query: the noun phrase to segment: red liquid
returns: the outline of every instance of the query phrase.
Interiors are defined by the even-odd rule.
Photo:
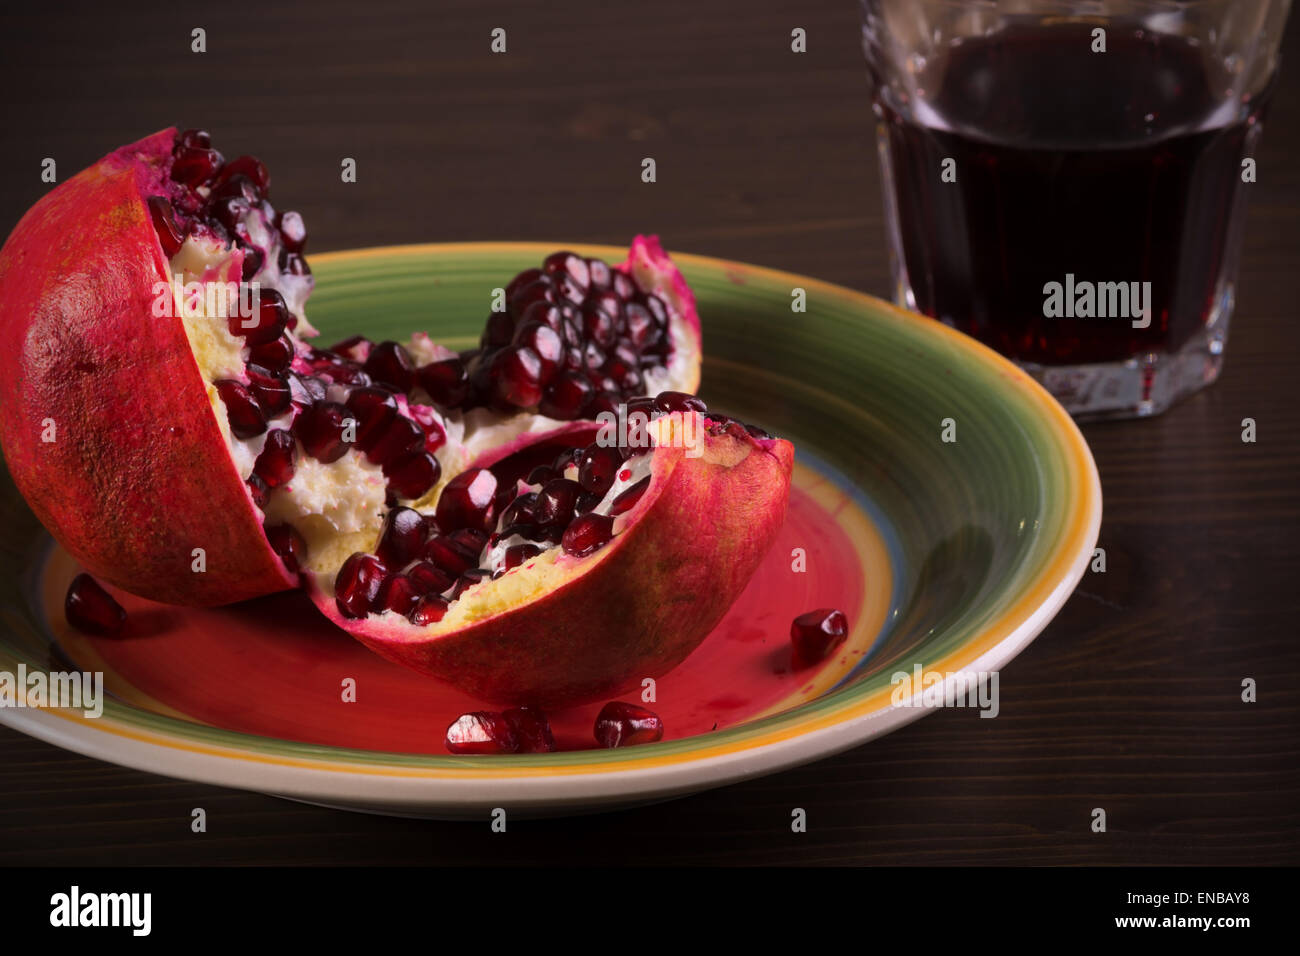
[[[878,95],[883,155],[892,175],[899,244],[916,310],[949,322],[1013,358],[1050,365],[1113,361],[1150,351],[1175,351],[1205,323],[1235,269],[1231,249],[1240,214],[1241,162],[1253,146],[1265,96],[1244,105],[1223,98],[1230,81],[1186,39],[1111,25],[1107,30],[1107,53],[1092,53],[1091,23],[1009,27],[987,37],[968,38],[952,48],[936,88],[925,91],[904,115]],[[1045,318],[1045,283],[1064,282],[1067,273],[1089,282],[1151,282],[1151,327],[1135,330],[1128,318]],[[943,159],[956,160],[956,182],[940,181]]]
[[[316,744],[390,752],[445,754],[445,729],[459,715],[470,710],[501,710],[376,656],[325,620],[299,591],[220,608],[177,608],[150,602],[113,590],[129,614],[128,636],[116,639],[69,635],[62,648],[77,667],[92,670],[105,666],[106,691],[148,709],[170,708],[188,718],[235,731]],[[666,740],[679,739],[736,725],[793,696],[790,707],[812,696],[812,680],[825,667],[844,673],[862,659],[862,651],[845,644],[819,667],[790,671],[789,631],[792,618],[815,607],[838,606],[854,621],[865,613],[860,553],[835,519],[800,488],[793,488],[785,526],[744,593],[709,637],[684,663],[657,681],[657,701],[645,704],[663,717]],[[594,748],[593,723],[602,701],[549,714],[560,750]],[[793,547],[806,548],[809,573],[792,573],[790,555]],[[356,703],[343,702],[341,681],[348,676],[356,681]],[[64,556],[60,568],[71,577],[71,561]],[[635,690],[620,699],[640,703]],[[61,596],[67,579],[55,582]],[[139,701],[141,693],[156,703]]]

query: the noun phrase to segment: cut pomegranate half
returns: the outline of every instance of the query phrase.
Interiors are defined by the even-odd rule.
[[[335,554],[343,570],[306,574],[313,599],[324,613],[376,653],[452,684],[482,700],[519,705],[568,705],[617,695],[675,667],[704,639],[747,583],[784,519],[793,453],[788,441],[757,436],[731,419],[691,408],[669,413],[642,398],[632,402],[642,414],[624,413],[639,427],[620,434],[617,422],[571,424],[552,464],[533,467],[517,457],[467,471],[446,488],[436,508],[422,515],[427,539],[419,551],[411,535],[422,524],[415,515],[402,519],[401,554],[408,564],[387,567],[387,574],[421,579],[446,608],[438,618],[396,613],[383,600],[383,587],[356,570],[380,564],[374,552],[392,553],[399,522],[352,555]]]
[[[501,458],[564,427],[530,408],[479,405],[468,368],[482,364],[416,335],[406,344],[351,339],[330,350],[313,347],[305,307],[314,280],[302,254],[308,237],[301,215],[277,211],[269,201],[270,174],[260,160],[244,156],[227,162],[205,131],[169,129],[121,148],[50,192],[22,219],[0,251],[0,442],[14,480],[40,520],[88,571],[123,589],[161,602],[202,605],[228,603],[294,586],[295,569],[336,572],[349,553],[372,548],[387,509],[395,505],[431,506],[444,484],[474,461]],[[623,267],[590,269],[622,303],[668,313],[668,348],[645,354],[666,387],[692,390],[698,378],[698,318],[685,283],[654,239],[637,239]],[[560,358],[545,324],[516,329],[521,358],[499,365],[549,375]],[[564,276],[549,265],[540,287],[573,296],[584,270],[561,255]],[[423,617],[438,616],[437,602],[425,602]],[[534,398],[522,378],[517,399]]]

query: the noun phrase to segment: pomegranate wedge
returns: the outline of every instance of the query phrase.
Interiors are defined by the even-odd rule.
[[[791,444],[724,417],[708,415],[697,398],[670,393],[657,400],[636,398],[625,406],[623,435],[608,418],[593,442],[591,425],[572,425],[573,444],[560,450],[553,462],[532,467],[526,478],[511,478],[512,460],[466,471],[444,488],[434,510],[394,519],[367,548],[346,557],[334,572],[307,574],[316,605],[331,619],[380,655],[450,683],[482,700],[517,705],[566,705],[616,696],[674,668],[707,636],[748,582],[784,519],[793,455]],[[395,604],[388,595],[409,589],[416,597]]]

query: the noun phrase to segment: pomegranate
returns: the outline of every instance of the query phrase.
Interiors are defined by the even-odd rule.
[[[120,604],[110,595],[88,574],[82,573],[74,577],[65,598],[65,615],[69,624],[86,633],[104,636],[118,636],[126,626],[127,614]]]
[[[446,486],[434,510],[392,521],[389,531],[350,556],[336,551],[337,570],[305,574],[316,605],[340,626],[382,656],[454,685],[484,701],[533,705],[568,705],[615,696],[675,667],[703,640],[745,586],[783,521],[793,456],[791,445],[709,412],[695,399],[670,413],[649,398],[624,404],[625,418],[642,426],[619,433],[613,422],[571,424],[553,464],[531,467],[526,481],[512,458],[467,470]],[[405,616],[384,602],[383,574],[404,576],[437,600],[437,614],[425,615],[417,602]],[[427,537],[417,546],[421,525]],[[377,554],[401,557],[384,562]]]
[[[612,701],[604,706],[598,715],[594,727],[595,740],[603,747],[612,748],[655,742],[662,739],[664,731],[662,720],[657,714],[645,708],[624,702]]]
[[[793,620],[790,633],[792,644],[792,662],[795,668],[804,668],[824,660],[833,650],[847,638],[848,630],[847,617],[842,611],[830,608],[822,608],[799,615]]]
[[[125,590],[166,603],[204,605],[227,603],[291,587],[300,570],[335,575],[349,554],[372,548],[388,508],[398,505],[430,506],[445,483],[478,459],[489,463],[564,426],[539,408],[549,394],[570,396],[564,419],[586,411],[567,391],[532,385],[560,372],[555,333],[569,329],[575,343],[610,349],[602,377],[632,364],[634,344],[639,379],[690,391],[699,379],[699,325],[689,288],[653,237],[634,240],[627,262],[614,267],[551,256],[527,294],[558,309],[559,325],[524,325],[522,311],[497,314],[490,330],[508,321],[512,351],[504,359],[478,352],[459,355],[418,333],[407,344],[350,339],[332,350],[313,347],[305,307],[314,280],[303,254],[308,235],[301,216],[271,206],[269,171],[253,156],[227,161],[205,131],[168,129],[119,149],[50,192],[23,217],[0,251],[0,438],[13,480],[44,525],[88,571]],[[611,322],[594,337],[578,334],[577,315],[589,299]],[[494,364],[507,374],[484,405],[483,368]],[[420,602],[424,619],[438,616],[438,602]],[[577,391],[595,394],[588,376]],[[405,604],[402,586],[389,595]]]

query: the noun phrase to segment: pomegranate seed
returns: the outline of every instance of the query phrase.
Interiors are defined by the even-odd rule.
[[[446,442],[446,433],[442,425],[435,421],[419,422],[425,433],[425,440],[424,449],[431,454],[435,454]]]
[[[307,545],[302,535],[290,525],[282,524],[265,528],[265,533],[272,548],[281,559],[291,573],[297,573],[305,563],[307,556]]]
[[[262,253],[254,247],[241,247],[243,252],[241,271],[241,278],[246,282],[252,280],[260,271],[264,263]]]
[[[615,318],[601,306],[599,302],[590,302],[583,306],[582,315],[583,330],[588,339],[603,348],[608,347],[615,343],[616,335]]]
[[[329,347],[327,351],[343,357],[353,362],[363,362],[373,345],[366,337],[359,335],[354,335],[339,342]]]
[[[388,488],[401,499],[410,500],[419,499],[433,487],[441,476],[441,467],[436,458],[426,451],[421,450],[410,454],[392,464],[384,464],[383,472],[388,481]]]
[[[253,394],[247,386],[235,380],[219,380],[214,384],[222,401],[226,407],[231,432],[240,439],[249,439],[261,434],[267,429],[266,418]]]
[[[117,636],[123,631],[127,618],[126,612],[112,596],[87,573],[78,573],[71,582],[65,600],[65,615],[68,623],[82,632],[103,636]]]
[[[593,258],[587,260],[590,281],[589,285],[593,289],[601,289],[608,288],[611,280],[611,271],[609,266],[601,260]]]
[[[341,614],[345,617],[354,619],[364,617],[376,607],[387,569],[375,555],[358,552],[351,555],[344,563],[335,580],[336,603]]]
[[[551,728],[545,714],[536,708],[520,707],[504,711],[502,716],[514,731],[518,744],[518,752],[527,753],[549,753],[555,750],[555,742]]]
[[[539,412],[548,417],[560,420],[572,420],[578,418],[582,410],[586,406],[594,391],[590,383],[570,372],[563,372],[557,376],[547,389],[543,399],[539,405]]]
[[[406,573],[420,594],[440,594],[452,588],[455,582],[455,576],[447,572],[430,561],[419,561],[408,568]]]
[[[485,469],[470,469],[454,477],[443,490],[437,504],[436,521],[439,527],[448,531],[460,528],[472,528],[487,532],[491,528],[495,514],[495,500],[498,484],[495,474]]]
[[[585,514],[595,509],[603,499],[603,495],[584,491],[579,496],[575,506],[575,513],[579,515]]]
[[[617,416],[619,404],[619,396],[601,390],[593,395],[583,412],[582,417],[596,420],[603,412]]]
[[[574,516],[574,509],[582,487],[577,482],[563,478],[554,478],[547,481],[538,495],[534,511],[535,522],[542,526],[567,526]]]
[[[439,568],[454,576],[459,576],[477,564],[477,554],[468,557],[444,536],[434,536],[427,541],[423,551],[423,557]]]
[[[408,393],[415,382],[414,366],[409,353],[402,345],[391,340],[382,342],[372,348],[363,366],[364,371],[376,381],[390,386],[402,393]]]
[[[552,328],[544,324],[536,322],[521,322],[515,332],[513,340],[515,345],[531,350],[538,358],[540,362],[538,381],[545,386],[554,376],[563,355],[564,346],[559,334]]]
[[[268,433],[265,445],[254,464],[253,473],[259,477],[270,490],[287,484],[294,474],[295,442],[291,434],[284,429],[273,429]]]
[[[171,179],[190,188],[195,188],[210,180],[221,168],[224,162],[224,158],[221,153],[213,149],[195,146],[182,149],[175,157],[170,174]]]
[[[165,255],[170,258],[178,252],[183,244],[184,239],[177,227],[170,202],[165,198],[158,196],[148,199],[148,204],[153,225],[157,233]]]
[[[574,520],[565,531],[562,538],[562,545],[566,553],[579,557],[591,554],[609,542],[613,535],[613,519],[608,516],[591,513],[586,513]]]
[[[250,364],[245,368],[249,379],[249,386],[259,405],[268,418],[273,418],[289,408],[291,401],[291,390],[287,379],[256,364]]]
[[[282,250],[279,263],[281,271],[293,275],[311,275],[311,270],[305,260],[300,254],[292,253]]]
[[[382,438],[398,414],[397,402],[390,392],[378,388],[360,387],[353,390],[348,394],[345,405],[357,422],[356,433],[356,445],[360,450],[367,451]]]
[[[649,344],[654,341],[657,329],[653,318],[648,310],[642,305],[635,303],[630,303],[625,310],[625,328],[629,343],[639,351]]]
[[[288,370],[294,356],[292,341],[285,335],[281,335],[279,338],[254,346],[250,350],[249,364],[255,364],[273,372],[282,372]]]
[[[648,475],[615,497],[609,510],[610,517],[621,515],[632,509],[648,489],[650,482],[650,477]]]
[[[338,460],[348,451],[349,445],[343,438],[347,422],[354,420],[349,410],[339,403],[324,401],[313,404],[295,418],[292,425],[293,434],[302,444],[307,454],[324,463],[330,463]]]
[[[543,485],[548,481],[556,477],[554,470],[550,466],[544,465],[540,465],[533,468],[529,473],[526,479],[526,483],[532,485]]]
[[[504,555],[504,570],[509,571],[541,553],[543,549],[533,544],[519,544],[507,548]]]
[[[251,474],[246,481],[246,485],[248,488],[252,499],[257,508],[265,510],[269,500],[269,489],[263,480],[257,474]]]
[[[542,397],[542,362],[536,353],[525,347],[504,348],[493,357],[489,373],[494,395],[505,404],[523,408],[528,408],[537,405]]]
[[[219,224],[231,235],[239,235],[242,223],[251,211],[252,203],[245,197],[238,195],[215,198],[209,203],[208,213],[212,220]]]
[[[454,587],[452,597],[457,600],[466,590],[492,578],[491,572],[483,568],[473,568],[463,573]]]
[[[417,626],[423,626],[440,621],[445,614],[449,606],[449,601],[437,594],[424,594],[417,602],[408,615],[408,619]]]
[[[510,316],[519,317],[535,302],[545,302],[556,305],[557,297],[550,279],[543,276],[537,280],[519,288],[508,298],[508,308]]]
[[[428,522],[422,514],[408,507],[396,507],[389,511],[384,520],[375,554],[388,567],[402,567],[414,559],[421,553],[428,531]]]
[[[418,382],[430,396],[435,403],[445,408],[455,408],[463,404],[469,393],[469,381],[463,361],[459,357],[428,363],[416,372]]]
[[[616,269],[612,271],[612,278],[611,283],[613,290],[619,298],[625,300],[630,299],[639,291],[633,279],[625,272]]]
[[[426,433],[416,422],[398,414],[370,445],[366,452],[366,457],[373,463],[385,466],[394,466],[411,455],[424,450],[426,441]]]
[[[278,225],[281,235],[282,245],[291,252],[300,253],[303,248],[307,239],[307,233],[304,222],[300,214],[295,211],[287,211],[282,214]]]
[[[514,333],[514,319],[508,312],[492,312],[489,316],[480,339],[481,346],[485,349],[497,349],[510,344]]]
[[[184,131],[177,136],[174,148],[175,153],[187,148],[209,148],[211,144],[211,138],[208,131],[195,128],[191,128]]]
[[[586,491],[603,496],[613,484],[617,472],[622,464],[623,458],[618,448],[593,443],[584,448],[577,461],[579,467],[578,482]]]
[[[665,391],[658,394],[654,399],[654,406],[656,410],[665,413],[694,411],[702,413],[707,412],[707,405],[696,396],[685,393],[673,391]]]
[[[536,322],[546,326],[559,333],[563,330],[564,314],[560,309],[546,301],[535,302],[528,307],[520,318],[519,324],[521,326]]]
[[[662,739],[664,731],[663,722],[657,714],[645,708],[624,702],[615,701],[606,704],[597,717],[594,728],[595,739],[603,747],[612,748],[656,742]]]
[[[446,537],[449,543],[459,550],[461,554],[477,562],[477,560],[489,540],[489,535],[482,530],[470,528],[462,528],[452,532]]]
[[[518,742],[514,729],[501,714],[490,712],[473,712],[461,715],[447,729],[445,742],[448,750],[455,754],[506,754],[518,752]]]
[[[509,301],[517,291],[543,277],[543,273],[541,269],[531,268],[516,275],[505,288],[505,298]]]
[[[252,316],[231,315],[227,321],[229,331],[232,335],[244,337],[248,345],[255,346],[273,342],[282,336],[288,323],[289,311],[281,294],[275,289],[258,288],[256,314]]]
[[[390,611],[405,616],[415,609],[421,597],[413,583],[403,574],[393,574],[385,579],[379,593],[377,611]]]
[[[806,667],[825,659],[831,651],[846,639],[848,631],[847,618],[843,612],[833,608],[822,608],[797,616],[792,623],[790,633],[792,644],[792,661],[796,668]]]
[[[555,277],[567,276],[585,293],[590,284],[590,271],[586,260],[572,252],[566,251],[558,251],[546,257],[543,263],[543,272]]]
[[[290,384],[292,402],[304,408],[315,402],[322,401],[326,395],[326,390],[323,382],[314,376],[304,376],[291,371],[287,376]]]

